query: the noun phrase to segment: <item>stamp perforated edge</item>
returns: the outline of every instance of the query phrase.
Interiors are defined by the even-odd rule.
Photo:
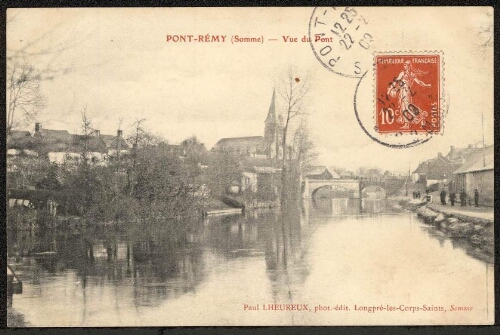
[[[384,137],[384,138],[400,136],[421,136],[423,135],[432,137],[434,135],[443,135],[445,126],[444,122],[448,112],[449,102],[446,101],[445,96],[445,83],[444,70],[445,66],[444,57],[444,52],[441,50],[425,50],[421,51],[408,50],[404,51],[376,51],[372,53],[372,55],[374,61],[376,56],[385,55],[402,55],[406,56],[417,55],[433,55],[440,54],[440,88],[439,92],[440,96],[440,110],[441,114],[440,123],[440,131],[436,132],[417,135],[411,132],[393,133],[381,133],[377,132],[378,135]],[[372,114],[373,124],[376,128],[376,117],[375,119],[376,111],[376,63],[373,61],[373,75],[372,84],[373,109],[374,113]]]

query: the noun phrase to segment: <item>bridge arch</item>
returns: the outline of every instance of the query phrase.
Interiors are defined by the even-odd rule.
[[[361,193],[361,197],[367,199],[386,199],[387,197],[387,190],[383,187],[379,185],[362,185]]]
[[[318,191],[325,190],[327,190],[328,188],[330,194],[329,194],[331,197],[332,189],[332,185],[328,184],[329,185],[325,185],[318,187],[311,192],[311,197],[316,199]]]
[[[333,197],[352,198],[360,198],[359,185],[359,180],[343,179],[305,179],[304,182],[303,198],[313,198],[321,188],[322,189],[326,187],[331,187],[331,194]]]

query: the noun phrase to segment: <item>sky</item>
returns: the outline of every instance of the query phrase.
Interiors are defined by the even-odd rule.
[[[58,74],[41,82],[41,89],[46,98],[46,106],[35,119],[20,128],[33,131],[35,121],[50,129],[65,129],[73,133],[80,133],[81,112],[85,107],[95,127],[103,134],[115,134],[120,124],[126,135],[130,134],[135,120],[144,118],[147,129],[175,144],[194,134],[209,150],[220,138],[263,135],[264,125],[274,87],[285,71],[293,67],[298,78],[307,78],[312,88],[304,102],[307,123],[319,155],[316,163],[355,170],[362,166],[402,172],[415,169],[421,161],[434,157],[438,152],[447,153],[451,145],[461,147],[482,142],[483,129],[486,146],[493,144],[493,45],[489,43],[487,30],[492,24],[492,7],[457,7],[409,8],[356,8],[368,22],[366,27],[375,40],[369,53],[346,55],[347,60],[359,58],[369,63],[373,52],[387,51],[406,52],[430,50],[442,52],[444,61],[443,81],[448,111],[445,116],[443,134],[434,136],[430,141],[412,148],[396,149],[382,146],[365,135],[356,119],[353,106],[354,94],[359,79],[346,77],[330,72],[316,59],[310,45],[299,40],[307,35],[312,8],[165,8],[9,9],[7,13],[7,55],[32,64],[41,70],[56,70]],[[225,43],[167,42],[167,35],[207,35],[226,35]],[[263,38],[263,43],[231,43],[230,38],[235,36]],[[367,107],[372,103],[368,91],[362,97]],[[283,36],[297,37],[299,42],[283,42]],[[371,77],[363,84],[367,91],[373,88]],[[283,112],[283,103],[280,99],[276,110]]]

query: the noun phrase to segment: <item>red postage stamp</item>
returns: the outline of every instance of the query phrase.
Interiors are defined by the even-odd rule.
[[[440,104],[441,96],[441,54],[391,54],[375,56],[375,85],[376,130],[380,133],[411,133],[415,134],[422,133],[434,134],[441,132],[441,108]]]

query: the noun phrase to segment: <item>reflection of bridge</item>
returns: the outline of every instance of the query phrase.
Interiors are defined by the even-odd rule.
[[[371,193],[379,192],[384,199],[387,195],[387,183],[382,181],[375,181],[363,179],[317,179],[307,178],[304,180],[303,191],[303,198],[314,198],[317,192],[326,188],[330,190],[330,196],[337,198],[345,198],[356,199],[368,197],[372,197]]]

